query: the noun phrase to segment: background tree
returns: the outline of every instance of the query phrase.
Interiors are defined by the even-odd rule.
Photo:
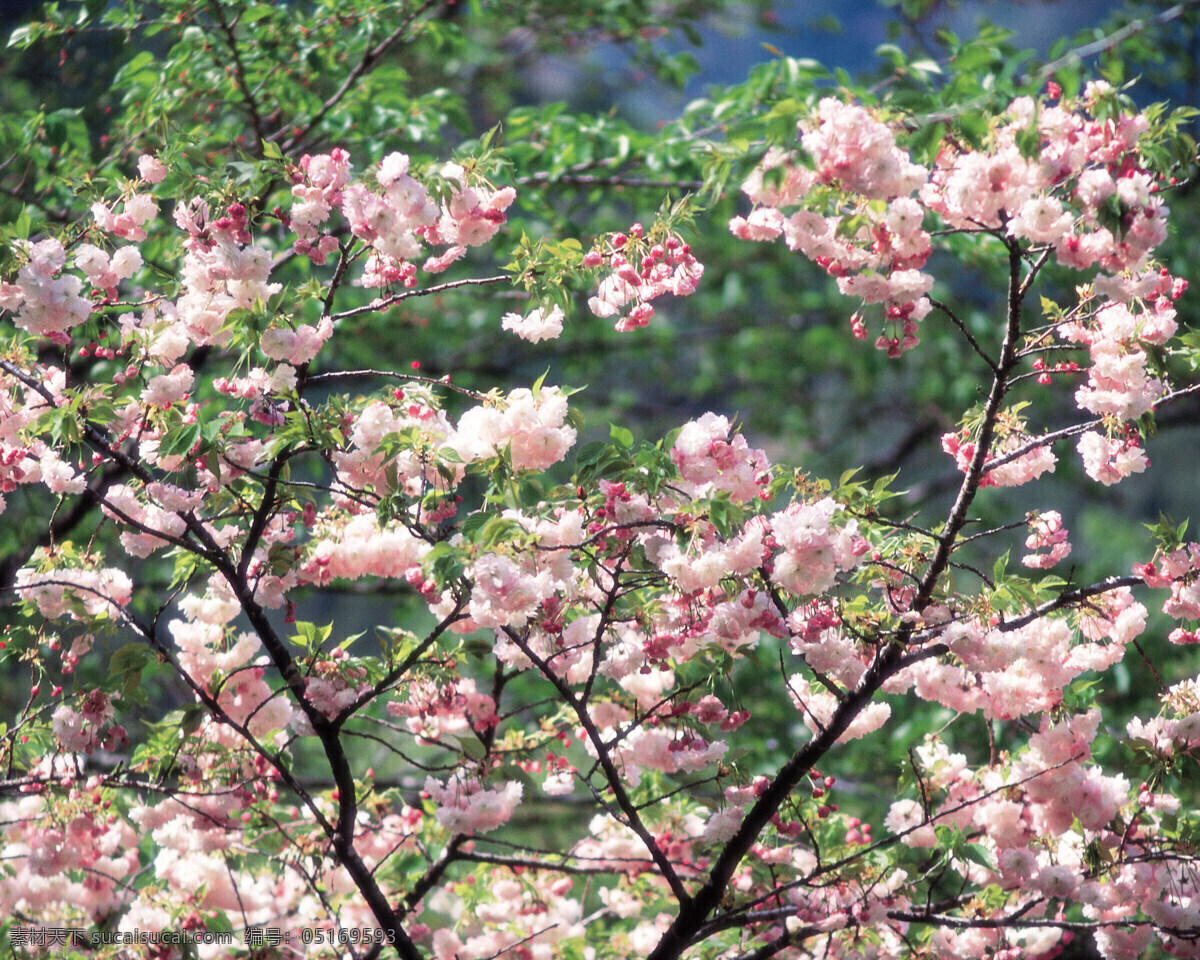
[[[862,82],[780,54],[655,132],[555,105],[523,106],[511,62],[570,44],[622,41],[650,72],[680,80],[688,63],[654,45],[713,4],[255,4],[214,2],[49,8],[12,38],[25,63],[96,64],[109,49],[112,94],[27,110],[38,88],[8,84],[3,376],[6,629],[6,875],[0,886],[11,944],[25,950],[33,929],[236,931],[237,946],[201,945],[202,953],[442,956],[1042,954],[1092,940],[1106,956],[1195,951],[1194,680],[1195,548],[1166,520],[1141,542],[1135,573],[1109,550],[1063,575],[1012,572],[1015,548],[1034,572],[1067,563],[1062,499],[1141,468],[1157,422],[1186,418],[1194,396],[1182,249],[1163,246],[1166,205],[1187,222],[1192,112],[1134,105],[1113,84],[1091,84],[1065,44],[1041,68],[989,28],[966,40],[928,30],[937,5],[904,5],[899,22],[933,50],[886,49],[882,73]],[[1194,4],[1176,4],[1079,47],[1119,86],[1126,66],[1191,36]],[[709,407],[805,443],[805,473],[781,469]],[[653,406],[681,429],[654,444],[604,420]],[[895,468],[931,462],[907,495],[891,492]],[[1067,482],[1008,493],[1049,469],[1054,450]],[[1171,591],[1155,624],[1133,589]],[[868,456],[866,471],[818,478]],[[1121,666],[1127,644],[1145,666]]]

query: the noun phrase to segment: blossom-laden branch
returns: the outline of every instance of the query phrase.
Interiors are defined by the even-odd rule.
[[[366,957],[547,956],[586,945],[671,960],[696,947],[765,958],[811,941],[834,957],[868,934],[891,956],[910,953],[905,924],[931,924],[936,954],[1053,948],[1064,931],[1090,931],[1107,956],[1127,956],[1155,938],[1186,951],[1199,896],[1187,833],[1169,823],[1179,800],[1092,762],[1102,718],[1077,678],[1115,665],[1148,625],[1134,591],[1166,590],[1169,617],[1200,620],[1200,548],[1163,523],[1153,558],[1128,575],[1076,586],[1044,573],[1071,550],[1061,515],[1045,509],[964,537],[993,487],[1031,484],[1055,465],[1047,445],[1080,429],[1033,437],[1021,405],[1064,370],[1022,366],[1055,336],[1076,350],[1085,470],[1105,484],[1145,466],[1134,424],[1155,405],[1193,394],[1154,377],[1146,351],[1175,342],[1174,304],[1185,286],[1153,263],[1167,211],[1139,144],[1150,123],[1095,84],[1076,99],[1017,99],[978,142],[954,137],[929,166],[914,160],[889,115],[827,97],[800,123],[800,143],[776,143],[744,183],[752,208],[729,224],[738,239],[782,241],[823,268],[860,307],[849,330],[901,364],[936,307],[980,359],[982,400],[942,442],[963,475],[940,521],[887,518],[888,486],[845,475],[836,486],[777,468],[720,414],[704,413],[659,444],[639,444],[623,429],[574,452],[581,426],[564,389],[545,382],[485,393],[390,368],[385,358],[339,370],[336,345],[406,298],[513,284],[538,304],[495,322],[531,343],[563,335],[569,284],[584,282],[590,311],[635,338],[663,298],[691,296],[705,275],[676,206],[555,260],[526,242],[528,270],[427,283],[500,235],[517,194],[473,161],[423,168],[395,151],[357,173],[346,150],[300,157],[268,231],[234,188],[189,196],[153,155],[92,210],[88,233],[14,244],[0,302],[11,335],[0,360],[0,491],[95,499],[104,520],[77,539],[60,528],[17,574],[13,588],[28,617],[3,648],[34,680],[1,744],[13,799],[0,817],[13,869],[0,888],[6,916],[136,926],[218,919],[250,929],[369,931]],[[988,742],[972,759],[935,734],[915,743],[880,839],[831,800],[847,743],[887,727],[898,697],[913,708],[981,718]],[[1005,259],[1005,303],[986,333],[932,293],[932,251],[965,243]],[[1129,738],[1164,771],[1196,753],[1200,701],[1188,680],[1164,687],[1162,714],[1129,721]],[[373,636],[352,637],[301,618],[324,592],[351,586],[398,598]],[[1051,266],[1094,273],[1078,303],[1031,330],[1026,305]],[[302,145],[430,7],[417,4],[286,144]],[[798,743],[764,774],[731,752],[782,710]],[[519,834],[521,808],[592,813],[587,829],[546,829],[536,849]],[[1025,578],[976,558],[1026,527]],[[247,111],[257,117],[233,18],[221,21]],[[116,714],[144,688],[154,730],[127,730]],[[83,342],[95,365],[111,377],[83,383],[67,362]],[[755,672],[753,698],[741,693],[754,659],[779,665],[777,680]],[[139,249],[152,243],[177,276],[147,270]],[[174,201],[174,228],[158,223],[158,203]],[[1090,909],[1086,922],[1062,919],[1074,903]],[[1168,639],[1200,640],[1182,625]]]

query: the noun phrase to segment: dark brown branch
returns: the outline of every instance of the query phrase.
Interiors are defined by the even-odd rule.
[[[1094,56],[1115,48],[1130,38],[1151,28],[1164,25],[1182,16],[1187,10],[1200,4],[1200,0],[1184,0],[1148,19],[1136,19],[1106,36],[1068,51],[1061,56],[1046,64],[1031,76],[1026,76],[1026,82],[1038,84],[1054,75],[1058,70],[1075,64],[1088,57]]]
[[[332,320],[336,322],[354,316],[366,313],[377,312],[409,298],[427,296],[462,287],[491,285],[512,282],[512,276],[500,275],[486,278],[469,278],[443,283],[430,287],[407,291],[376,300],[366,305],[330,315]]]
[[[252,150],[255,156],[261,158],[262,154],[262,143],[265,136],[265,131],[256,100],[248,84],[233,24],[227,19],[220,0],[210,0],[209,4],[221,29],[232,59],[234,76],[256,136],[256,140]]]
[[[369,43],[360,62],[353,68],[339,87],[322,105],[300,130],[283,143],[281,150],[286,155],[298,149],[322,120],[341,102],[359,80],[373,69],[380,58],[405,35],[417,17],[435,5],[439,0],[424,0],[395,30],[373,48]],[[275,140],[292,125],[284,124],[278,131],[265,139]]]
[[[713,863],[708,878],[691,902],[682,902],[680,912],[649,956],[649,960],[677,960],[692,943],[712,912],[719,906],[737,869],[775,813],[821,757],[831,749],[857,715],[871,702],[885,680],[894,674],[913,633],[913,626],[907,623],[895,639],[880,652],[822,730],[790,758],[749,811],[741,825]],[[967,521],[969,510],[980,487],[997,420],[1008,387],[1021,330],[1022,301],[1027,288],[1022,281],[1023,250],[1015,239],[1004,239],[1009,255],[1009,275],[1004,336],[984,411],[975,453],[961,482],[957,496],[911,605],[918,612],[930,603],[941,577],[949,567],[958,534]]]
[[[651,856],[684,912],[690,907],[692,900],[671,862],[643,822],[637,809],[624,787],[621,776],[609,753],[609,745],[605,743],[585,705],[575,694],[566,680],[558,675],[549,664],[533,650],[519,632],[510,628],[504,628],[505,634],[556,688],[563,700],[573,711],[597,752],[599,764],[604,772],[606,781],[631,830],[637,835]]]

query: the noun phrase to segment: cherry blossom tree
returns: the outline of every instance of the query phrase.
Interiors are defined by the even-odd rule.
[[[773,96],[754,142],[681,137],[712,162],[691,196],[676,169],[659,182],[581,169],[555,174],[578,189],[634,188],[630,224],[581,237],[513,231],[523,194],[547,182],[497,130],[445,158],[359,138],[339,117],[370,108],[368,78],[393,50],[460,30],[436,3],[312,5],[301,10],[218,1],[103,13],[94,28],[174,30],[170,69],[126,73],[130,118],[161,108],[161,128],[132,128],[91,176],[67,175],[86,149],[13,189],[26,208],[7,231],[0,287],[0,507],[40,530],[12,577],[2,653],[10,698],[0,739],[0,906],[10,947],[36,955],[61,930],[79,956],[496,958],[1053,957],[1086,938],[1105,958],[1200,955],[1200,821],[1192,807],[1200,734],[1200,547],[1175,523],[1155,525],[1135,566],[1080,580],[1052,474],[1074,471],[1107,488],[1152,467],[1155,415],[1196,397],[1195,343],[1177,321],[1188,280],[1156,258],[1195,156],[1184,109],[1140,108],[1112,83],[1048,73],[985,103],[945,91],[959,109],[915,113],[901,97],[811,84]],[[834,482],[776,462],[720,409],[694,416],[656,443],[584,421],[569,385],[534,376],[483,389],[469,368],[430,372],[405,348],[404,310],[427,303],[432,326],[465,304],[534,357],[573,326],[606,325],[627,339],[644,336],[707,282],[698,237],[718,232],[746,258],[769,244],[818,265],[845,308],[838,335],[896,366],[949,338],[978,389],[939,441],[955,487],[944,508],[898,509],[897,477],[848,471]],[[243,154],[213,154],[160,103],[206,89],[172,70],[218,75],[245,132]],[[1122,717],[1115,671],[1158,632],[1180,655],[1151,669],[1160,692],[1153,711]],[[870,805],[836,769],[873,739],[902,747],[887,803]],[[287,99],[285,46],[310,35],[328,87]],[[957,306],[954,281],[963,270],[997,286],[994,310],[982,320]],[[767,749],[762,715],[785,715],[789,742]],[[348,18],[360,32],[344,62],[329,50]],[[738,213],[725,214],[715,195],[736,170]],[[16,43],[68,29],[48,15]],[[288,41],[274,33],[294,14],[303,24]],[[932,64],[908,71],[938,90]]]

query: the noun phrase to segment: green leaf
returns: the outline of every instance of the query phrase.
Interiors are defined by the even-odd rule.
[[[201,426],[198,422],[184,425],[182,428],[171,431],[162,442],[160,446],[160,456],[184,456],[190,452],[200,438]]]
[[[237,22],[241,25],[251,24],[270,15],[272,11],[271,5],[263,3],[264,4],[257,4],[244,12],[239,17]]]
[[[478,740],[472,739],[466,739],[461,742],[461,748],[463,753],[472,760],[483,760],[486,755],[486,751],[484,747]]]
[[[204,921],[205,927],[208,931],[223,934],[233,934],[233,926],[227,915],[222,911],[216,911],[215,913],[207,916]]]
[[[192,705],[182,711],[179,728],[181,739],[185,739],[195,733],[201,725],[206,715],[205,709],[199,705]]]
[[[144,667],[155,655],[149,647],[136,644],[130,644],[122,647],[115,652],[110,661],[110,672],[117,673],[140,672]]]
[[[973,844],[966,844],[961,848],[960,855],[967,860],[994,871],[996,869],[996,865],[986,847],[980,844]]]
[[[634,441],[634,437],[631,431],[625,428],[610,423],[610,436],[614,443],[627,451],[632,448]]]

